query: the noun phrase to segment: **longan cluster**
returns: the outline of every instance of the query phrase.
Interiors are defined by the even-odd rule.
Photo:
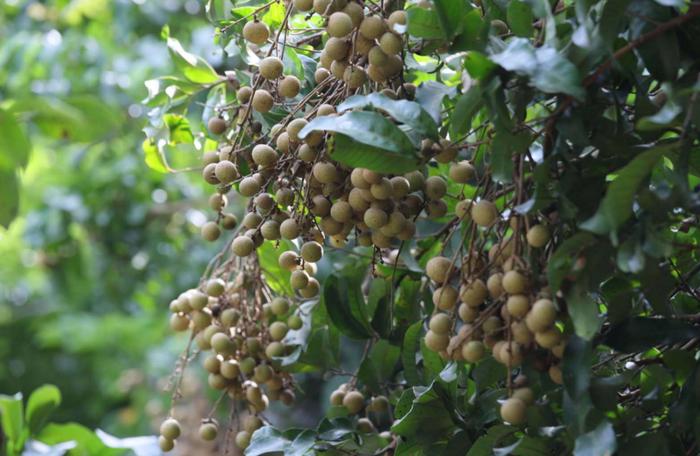
[[[363,433],[377,433],[377,425],[384,417],[384,422],[390,422],[385,418],[389,417],[391,406],[389,401],[386,397],[381,395],[372,397],[368,401],[363,394],[348,384],[341,384],[338,388],[331,393],[329,400],[332,406],[344,407],[351,416],[364,414],[366,416],[358,418],[357,423],[357,429]],[[379,434],[386,439],[390,438],[390,432],[384,431]]]
[[[516,254],[517,242],[524,239],[531,249],[539,251],[549,242],[550,234],[545,225],[535,224],[523,236],[519,233],[520,221],[512,219],[510,223],[511,235],[493,242],[485,255],[475,250],[461,260],[461,268],[456,266],[456,258],[437,256],[430,259],[426,266],[426,273],[435,285],[433,296],[435,312],[430,319],[425,341],[427,347],[441,354],[444,358],[472,363],[480,361],[489,350],[497,361],[507,366],[509,371],[523,364],[526,353],[531,352],[549,364],[549,377],[556,383],[562,383],[559,361],[563,356],[565,345],[564,335],[557,323],[559,311],[554,303],[543,278],[534,277],[526,261]],[[484,199],[477,202],[465,200],[457,204],[458,215],[484,229],[493,228],[495,224],[501,223],[497,208],[492,202]],[[533,401],[512,395],[502,406],[502,419],[513,424],[519,424],[524,414],[513,410],[520,405],[525,406]]]
[[[244,424],[244,429],[237,434],[235,441],[240,448],[245,448],[252,434],[263,423],[256,415],[268,408],[270,400],[279,400],[289,406],[295,400],[293,378],[281,369],[276,358],[286,356],[288,348],[283,341],[289,330],[298,330],[304,325],[298,311],[286,297],[273,297],[261,285],[259,272],[245,270],[228,282],[220,278],[209,279],[201,289],[192,289],[183,293],[170,304],[172,329],[176,331],[191,330],[196,344],[200,351],[206,354],[202,365],[208,373],[209,386],[224,393],[233,400],[244,402],[252,415]],[[162,424],[160,444],[164,451],[171,450],[180,431],[175,431],[177,421],[170,418]],[[215,420],[207,418],[202,423],[199,433],[204,440],[215,440],[219,427]],[[262,296],[270,297],[269,301]]]

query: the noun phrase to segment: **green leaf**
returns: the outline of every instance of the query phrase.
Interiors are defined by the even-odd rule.
[[[473,368],[472,373],[476,386],[477,392],[482,392],[494,386],[497,382],[502,380],[506,377],[507,371],[506,367],[502,364],[498,362],[492,357],[487,357],[481,361]]]
[[[463,0],[434,0],[433,5],[435,11],[442,31],[445,38],[450,39],[454,37],[460,30],[462,26],[462,16],[466,10],[471,9],[468,4]]]
[[[581,435],[576,439],[574,451],[574,456],[612,456],[617,448],[617,444],[614,430],[611,423],[607,420],[604,420],[591,432]]]
[[[27,436],[25,432],[24,425],[22,397],[22,393],[18,393],[13,396],[0,395],[0,423],[7,442],[7,449],[10,456],[19,455],[23,447]]]
[[[490,75],[493,70],[498,66],[485,55],[477,51],[469,51],[465,58],[464,65],[470,76],[476,79],[483,79]]]
[[[525,2],[518,0],[512,0],[509,4],[507,10],[507,21],[512,32],[517,36],[528,38],[532,36],[534,29],[533,24],[534,16],[531,7]]]
[[[59,424],[51,423],[43,428],[43,429],[37,437],[38,440],[49,445],[53,445],[64,442],[73,441],[77,444],[73,449],[69,451],[68,455],[73,456],[116,456],[124,453],[124,449],[112,448],[108,447],[93,431],[77,423],[71,423]]]
[[[294,245],[291,241],[285,240],[280,240],[277,248],[273,242],[264,242],[257,250],[258,258],[262,269],[265,275],[265,279],[268,285],[277,293],[290,296],[294,296],[294,291],[290,283],[291,272],[285,268],[281,267],[278,262],[279,256],[283,251],[294,250]]]
[[[442,119],[442,110],[443,100],[446,96],[450,98],[454,97],[457,89],[435,81],[429,81],[424,82],[417,87],[416,92],[415,99],[432,117],[438,125]]]
[[[361,286],[359,281],[351,281],[349,278],[332,274],[324,281],[323,288],[323,297],[330,318],[333,323],[342,333],[351,338],[358,339],[366,339],[372,336],[373,332],[369,322],[369,318],[366,312],[366,305],[361,290]]]
[[[512,176],[514,169],[513,157],[525,152],[531,142],[531,137],[529,133],[523,132],[513,134],[503,128],[498,128],[492,142],[491,153],[491,159],[492,177],[495,182],[504,183],[508,183],[512,181]]]
[[[386,382],[391,380],[393,374],[400,356],[401,351],[399,347],[392,345],[384,339],[381,339],[373,345],[368,354],[361,364],[358,373],[358,378],[375,392],[381,392]]]
[[[17,215],[19,211],[19,181],[15,169],[0,169],[0,226],[7,228]]]
[[[371,107],[379,109],[385,112],[395,120],[404,124],[410,127],[417,133],[421,135],[435,140],[438,139],[438,134],[437,125],[433,119],[418,103],[407,100],[393,100],[380,93],[372,93],[366,96],[360,95],[355,95],[348,98],[337,106],[337,111],[341,112],[352,109]]]
[[[450,137],[456,139],[461,137],[470,131],[473,117],[481,108],[482,100],[481,88],[477,85],[473,85],[469,90],[460,96],[457,101],[449,125]]]
[[[410,326],[405,332],[402,347],[401,358],[404,371],[404,376],[409,384],[410,385],[418,385],[422,383],[418,373],[418,370],[416,364],[416,353],[420,345],[420,339],[423,322],[421,321],[417,321]]]
[[[446,400],[447,394],[443,386],[437,382],[433,382],[429,387],[420,389],[415,387],[416,396],[408,413],[395,422],[391,428],[392,432],[407,438],[422,441],[428,441],[432,442],[445,436],[451,430],[456,427],[452,420],[450,411],[451,405]]]
[[[245,451],[245,456],[258,456],[278,453],[282,453],[286,456],[300,456],[307,455],[315,444],[316,438],[315,432],[308,430],[302,430],[292,429],[282,432],[270,426],[264,426],[254,432],[250,444]]]
[[[595,243],[595,238],[591,234],[584,232],[578,232],[563,242],[557,249],[548,262],[547,271],[547,278],[552,291],[555,292],[559,290],[563,281],[570,273],[581,251]]]
[[[407,10],[408,21],[407,28],[409,35],[419,38],[432,39],[444,39],[445,37],[444,32],[440,24],[436,11],[431,9],[417,8],[411,8]]]
[[[616,350],[627,353],[643,352],[655,346],[666,344],[682,343],[700,335],[700,327],[697,327],[686,321],[661,318],[634,317],[612,327],[603,339],[602,343]]]
[[[668,146],[657,146],[644,151],[638,155],[624,167],[616,172],[616,177],[609,187],[595,215],[581,224],[581,228],[599,234],[604,234],[615,231],[633,214],[633,203],[639,187],[648,176],[661,157],[672,148]]]
[[[489,27],[489,22],[485,20],[479,8],[473,8],[462,17],[462,32],[453,40],[453,44],[450,49],[451,52],[474,51],[483,51],[487,42]]]
[[[10,170],[14,171],[17,168],[24,168],[27,164],[31,148],[30,142],[24,130],[17,120],[15,115],[0,108],[0,126],[2,126],[2,133],[0,136],[0,170]]]
[[[197,84],[210,84],[219,81],[219,77],[215,70],[202,58],[186,51],[178,40],[171,37],[167,37],[166,42],[172,58],[177,68],[187,80]]]
[[[423,359],[423,370],[424,384],[428,384],[434,379],[438,378],[445,366],[444,360],[439,355],[439,354],[428,348],[425,344],[424,338],[420,338],[420,348]]]
[[[576,402],[580,402],[581,399],[588,395],[590,382],[592,359],[593,359],[591,342],[579,337],[573,336],[568,339],[562,364],[563,379],[566,390],[570,397]]]
[[[580,283],[576,283],[566,294],[567,310],[572,320],[576,335],[586,340],[592,339],[597,333],[603,322],[598,309],[598,304],[588,291]]]
[[[153,140],[146,138],[142,144],[142,148],[144,152],[144,159],[147,166],[155,171],[162,173],[167,173],[171,171],[165,159],[164,153],[159,150]]]
[[[58,388],[53,385],[48,384],[40,387],[32,392],[28,400],[26,408],[26,419],[29,429],[31,435],[38,433],[41,428],[45,423],[48,417],[61,402],[61,394]]]
[[[493,450],[504,438],[512,434],[517,430],[514,427],[501,424],[490,427],[485,434],[478,438],[472,446],[466,456],[490,456],[494,454]]]
[[[531,84],[546,93],[565,93],[580,99],[585,98],[585,93],[581,85],[581,77],[576,66],[553,47],[546,45],[535,49],[526,38],[515,38],[509,42],[505,49],[501,52],[490,56],[491,60],[498,64],[505,69],[530,78]]]

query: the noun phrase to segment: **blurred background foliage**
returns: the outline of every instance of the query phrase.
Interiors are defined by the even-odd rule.
[[[63,394],[63,404],[53,417],[55,421],[75,420],[90,427],[102,427],[120,436],[153,432],[151,418],[166,412],[166,395],[159,394],[183,342],[170,340],[165,317],[168,302],[178,292],[195,284],[213,250],[193,235],[206,218],[200,211],[206,196],[197,176],[182,174],[158,174],[144,166],[141,148],[145,113],[140,101],[147,96],[143,81],[168,72],[172,67],[160,29],[170,23],[171,33],[216,66],[221,59],[211,40],[212,29],[206,22],[198,0],[63,0],[43,1],[9,0],[0,2],[0,117],[4,139],[0,142],[0,190],[2,194],[0,240],[0,392],[26,394],[45,382],[57,385]],[[20,207],[14,212],[15,194]]]

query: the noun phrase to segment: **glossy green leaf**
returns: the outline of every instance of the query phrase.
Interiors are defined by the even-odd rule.
[[[655,346],[666,344],[682,343],[700,335],[700,328],[686,321],[663,318],[633,317],[628,320],[613,326],[603,339],[603,343],[616,350],[627,353],[632,353],[644,351]]]
[[[479,85],[473,85],[469,90],[460,96],[457,100],[450,124],[450,136],[453,138],[459,138],[470,131],[473,117],[481,107],[482,99],[481,91]]]
[[[442,27],[443,34],[447,39],[451,39],[457,34],[458,34],[462,26],[462,17],[465,11],[470,8],[469,4],[463,0],[435,0],[433,4],[441,29]]]
[[[370,338],[373,333],[370,324],[365,302],[360,289],[360,283],[341,276],[334,275],[329,276],[324,282],[323,287],[323,297],[330,318],[333,323],[342,333],[351,338],[360,339]]]
[[[45,423],[48,417],[61,403],[61,394],[56,386],[47,384],[40,387],[32,392],[27,402],[26,409],[26,419],[29,430],[32,435],[37,433]]]
[[[399,347],[392,345],[386,340],[380,339],[371,348],[367,356],[361,364],[358,373],[358,378],[366,385],[370,387],[373,391],[380,392],[386,383],[391,380],[393,374],[400,356],[401,351]]]
[[[270,242],[264,242],[257,250],[258,258],[266,279],[267,284],[277,293],[289,296],[294,296],[294,291],[291,286],[290,282],[291,272],[287,269],[280,266],[278,260],[281,253],[285,251],[294,250],[294,246],[289,240],[280,240],[278,246]]]
[[[172,58],[177,68],[186,79],[197,84],[210,84],[218,81],[219,77],[215,70],[202,58],[185,50],[181,43],[176,39],[171,37],[167,37],[166,42]]]
[[[110,448],[91,430],[77,423],[71,423],[59,424],[51,423],[43,428],[36,439],[42,442],[51,445],[69,441],[73,441],[77,444],[68,454],[79,456],[85,455],[96,456],[115,456],[124,454],[124,450],[115,448]]]
[[[465,58],[465,68],[468,72],[470,76],[476,79],[483,79],[490,75],[497,65],[485,55],[477,51],[469,51]]]
[[[18,393],[13,396],[0,395],[0,423],[2,426],[2,432],[7,440],[7,449],[10,456],[19,455],[22,449],[27,436],[24,427],[24,423],[22,397],[21,393]]]
[[[533,23],[534,17],[531,6],[526,2],[518,0],[511,0],[507,9],[507,21],[512,32],[517,36],[528,38],[532,36],[534,30]]]
[[[604,320],[599,316],[598,304],[591,294],[584,288],[582,284],[578,283],[566,292],[567,309],[573,323],[576,335],[586,340],[593,338],[600,328]]]
[[[17,215],[19,211],[19,183],[17,173],[14,169],[0,169],[0,226],[7,228]]]
[[[0,170],[15,170],[15,168],[22,168],[26,166],[28,161],[31,148],[31,144],[23,127],[17,120],[15,115],[0,108],[0,125],[2,128],[2,135],[0,135]]]
[[[434,382],[428,387],[419,389],[408,413],[394,423],[391,428],[392,432],[405,437],[423,441],[433,441],[440,436],[444,436],[449,430],[453,429],[455,425],[450,416],[449,405],[446,401],[446,392],[439,382]]]
[[[611,423],[605,419],[591,432],[581,435],[576,439],[574,451],[574,456],[612,456],[615,452],[617,448],[617,443],[614,430]]]
[[[419,321],[412,324],[405,332],[402,347],[401,356],[404,372],[404,376],[409,384],[410,385],[418,385],[422,383],[418,372],[417,365],[416,354],[420,346],[420,338],[423,322]]]
[[[443,30],[438,19],[437,14],[434,10],[421,8],[411,8],[407,10],[408,19],[407,30],[410,35],[418,38],[433,39],[442,39],[446,38]]]

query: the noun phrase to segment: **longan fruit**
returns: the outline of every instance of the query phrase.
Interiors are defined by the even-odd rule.
[[[438,200],[446,194],[447,190],[447,186],[445,180],[438,176],[432,176],[425,180],[425,190],[426,196],[430,199],[434,200]]]
[[[319,106],[316,112],[317,117],[318,116],[328,116],[332,115],[336,113],[336,110],[334,106],[329,104],[324,103]]]
[[[465,322],[472,322],[477,318],[478,314],[478,309],[471,307],[464,303],[461,303],[458,309],[458,313],[461,320]]]
[[[502,363],[508,366],[519,366],[522,362],[523,358],[521,346],[516,342],[507,342],[500,347],[499,359]]]
[[[315,71],[314,75],[314,79],[317,84],[319,84],[324,81],[329,77],[330,77],[330,73],[327,69],[323,68],[319,68]]]
[[[245,431],[240,431],[236,434],[235,439],[235,445],[242,450],[244,450],[250,445],[251,435],[249,432]]]
[[[322,258],[323,252],[323,247],[317,242],[313,241],[309,241],[304,243],[301,247],[300,252],[301,257],[306,261],[314,263],[318,261]]]
[[[285,346],[281,342],[273,341],[266,347],[265,352],[266,357],[271,359],[277,357],[283,356],[285,351]]]
[[[513,390],[511,397],[519,399],[523,401],[527,405],[532,405],[535,399],[533,390],[528,387],[521,387]]]
[[[353,27],[353,22],[351,17],[347,13],[343,12],[336,12],[330,15],[326,29],[328,33],[331,37],[341,38],[347,36],[352,31]]]
[[[280,234],[282,238],[290,240],[296,239],[299,235],[300,230],[297,222],[293,219],[290,218],[283,221],[280,225]]]
[[[299,137],[299,133],[309,122],[302,118],[298,118],[291,121],[288,125],[286,129],[287,133],[292,141],[300,142],[301,138]]]
[[[310,11],[313,7],[313,0],[293,0],[293,4],[296,9],[301,12],[305,12]]]
[[[345,396],[345,392],[340,390],[336,390],[331,393],[329,400],[331,405],[335,406],[339,406],[343,405],[343,400]]]
[[[274,165],[278,159],[278,155],[276,151],[271,147],[265,144],[257,144],[253,149],[251,155],[254,162],[259,165],[263,167],[268,167]]]
[[[240,368],[239,363],[235,360],[227,360],[222,363],[221,364],[219,372],[224,378],[229,379],[235,379],[239,376],[240,372]]]
[[[222,160],[216,164],[214,169],[214,173],[218,180],[223,184],[228,184],[232,182],[239,177],[238,171],[234,163],[228,160]]]
[[[309,277],[306,271],[300,270],[296,270],[291,273],[290,279],[290,283],[293,289],[297,290],[298,289],[302,289],[308,286]]]
[[[403,47],[403,42],[401,38],[392,32],[385,32],[381,37],[379,41],[379,46],[383,52],[389,55],[397,55],[402,51]]]
[[[191,308],[195,310],[202,310],[208,303],[208,296],[200,291],[198,290],[192,290],[189,295],[189,300]]]
[[[343,223],[349,222],[353,216],[353,210],[351,206],[347,201],[340,200],[333,203],[330,209],[330,216],[338,222]]]
[[[249,255],[254,251],[255,247],[254,241],[249,237],[245,235],[241,235],[236,237],[233,241],[231,247],[234,254],[240,257],[245,257]]]
[[[425,176],[419,171],[414,171],[404,174],[404,177],[409,181],[410,187],[410,191],[413,192],[419,191],[424,189],[425,183]]]
[[[331,63],[330,70],[331,72],[336,79],[343,80],[346,71],[348,67],[348,62],[340,60],[336,60]]]
[[[496,220],[498,216],[498,212],[496,206],[490,201],[483,199],[472,205],[471,216],[475,223],[480,226],[487,227],[491,226]]]
[[[225,282],[219,278],[214,279],[209,279],[205,287],[205,292],[208,296],[215,297],[221,296],[225,290]]]
[[[543,348],[548,349],[552,349],[558,345],[561,341],[562,337],[560,330],[556,327],[552,327],[543,331],[535,332],[535,340],[537,344]]]
[[[388,78],[388,76],[382,68],[377,65],[370,64],[367,68],[367,74],[371,81],[378,83],[384,83]]]
[[[231,230],[233,229],[237,226],[238,222],[238,221],[235,215],[230,213],[224,213],[222,219],[222,227],[227,230]]]
[[[268,39],[270,35],[270,31],[268,26],[264,23],[260,21],[255,20],[253,21],[247,22],[243,28],[243,37],[248,41],[255,44],[260,45],[264,44]]]
[[[279,266],[285,269],[289,270],[293,270],[298,266],[299,262],[299,257],[295,252],[291,251],[285,251],[280,254],[278,261]]]
[[[175,444],[173,440],[167,438],[161,435],[158,439],[159,448],[164,452],[168,452],[172,450],[173,449]]]
[[[248,103],[253,95],[253,91],[251,87],[247,86],[242,86],[236,93],[236,97],[238,101],[242,104]]]
[[[553,302],[548,299],[538,299],[533,305],[525,320],[529,329],[534,332],[541,332],[547,329],[553,325],[556,319],[556,308]]]
[[[364,12],[362,7],[359,3],[351,2],[344,7],[342,11],[350,17],[352,22],[353,27],[359,27],[364,17]]]
[[[360,418],[357,422],[357,428],[359,432],[364,433],[372,433],[376,432],[376,428],[370,419],[366,418]]]
[[[491,298],[496,299],[503,295],[504,291],[502,284],[503,274],[499,272],[500,273],[495,273],[489,276],[486,283],[489,294]]]
[[[215,174],[216,163],[209,163],[203,168],[202,172],[202,176],[205,181],[210,184],[215,185],[220,183],[218,179]]]
[[[432,297],[434,305],[439,309],[447,311],[453,309],[455,305],[458,298],[458,294],[457,290],[453,287],[449,285],[445,285],[445,286],[437,288],[433,293]]]
[[[336,166],[331,163],[327,162],[318,162],[313,166],[312,171],[314,177],[320,182],[325,184],[334,182],[338,177],[338,172]]]
[[[206,441],[211,441],[215,440],[218,434],[218,426],[213,422],[201,423],[198,433],[201,438]]]
[[[376,67],[381,68],[385,66],[388,61],[388,57],[386,53],[378,46],[374,46],[369,50],[368,55],[368,60],[370,64]]]
[[[485,301],[488,295],[488,289],[482,280],[477,278],[472,280],[463,286],[460,293],[461,300],[470,307],[478,307]]]
[[[279,223],[275,220],[268,220],[264,222],[260,229],[260,232],[264,239],[269,240],[276,240],[280,239],[280,227]]]
[[[261,89],[257,89],[253,95],[252,102],[252,106],[255,111],[262,113],[268,112],[272,109],[274,102],[272,95],[268,91]]]
[[[550,234],[548,229],[544,225],[538,224],[531,227],[526,234],[526,238],[529,245],[535,248],[540,248],[547,244],[550,238]]]
[[[458,183],[464,184],[473,179],[475,174],[475,170],[471,163],[467,161],[460,161],[450,167],[449,172],[449,178]]]
[[[410,191],[410,184],[406,178],[402,176],[395,176],[390,179],[390,184],[391,182],[393,196],[396,198],[402,198],[407,195]]]
[[[286,98],[294,98],[299,94],[301,86],[301,82],[297,77],[292,75],[288,75],[281,80],[278,85],[278,91],[280,95]]]
[[[483,358],[485,353],[485,349],[484,344],[480,341],[468,341],[462,345],[461,352],[462,356],[466,362],[475,363],[479,361]]]
[[[526,295],[518,294],[509,296],[506,303],[506,307],[509,314],[513,317],[519,319],[523,318],[528,313],[530,306],[530,300]]]
[[[555,346],[551,348],[551,351],[554,356],[560,359],[563,358],[566,346],[566,342],[562,341]]]
[[[215,135],[219,135],[225,132],[227,128],[227,124],[225,120],[220,117],[211,117],[208,121],[207,127],[210,132]]]
[[[361,68],[355,65],[351,65],[346,68],[343,74],[343,79],[347,85],[351,89],[355,89],[361,87],[365,83],[366,79],[366,75],[365,71]]]
[[[395,28],[396,25],[405,26],[407,23],[407,13],[403,10],[398,10],[393,12],[389,15],[388,20],[389,29],[398,32],[397,28]]]
[[[451,321],[449,315],[442,313],[437,313],[430,319],[429,326],[430,330],[438,334],[446,334],[450,331],[451,327]]]
[[[358,413],[364,408],[365,404],[365,399],[363,394],[358,391],[349,391],[343,398],[342,405],[347,409],[349,414],[353,415]]]
[[[386,30],[384,22],[382,18],[378,16],[372,15],[364,18],[361,23],[359,28],[359,32],[366,38],[372,40],[380,38],[385,31]]]
[[[425,343],[428,348],[433,351],[438,352],[446,349],[449,343],[449,336],[446,334],[439,334],[429,329],[425,336]]]
[[[349,43],[345,39],[334,37],[328,39],[324,48],[324,52],[331,58],[335,61],[339,61],[343,60],[347,56],[349,49]]]
[[[249,176],[244,178],[240,181],[238,190],[241,195],[247,197],[253,196],[261,189],[261,185],[259,184],[258,180],[253,177]]]
[[[560,385],[563,384],[563,376],[561,368],[557,365],[553,365],[549,368],[548,372],[550,379],[555,383]]]
[[[178,438],[181,434],[181,427],[179,423],[176,419],[172,418],[168,418],[161,424],[160,429],[160,435],[164,437],[169,440],[174,440]]]
[[[243,222],[243,226],[249,229],[255,229],[261,224],[263,219],[262,216],[255,212],[250,212],[245,215]]]
[[[299,315],[293,314],[288,317],[287,322],[288,327],[292,330],[298,330],[302,328],[303,326],[303,321]]]
[[[201,235],[204,240],[212,242],[215,241],[220,237],[221,231],[217,223],[212,221],[210,221],[201,226]]]
[[[510,270],[504,274],[502,281],[502,285],[505,291],[509,294],[522,294],[527,291],[528,285],[528,281],[526,277],[518,271],[514,270]]]
[[[269,325],[268,331],[273,341],[281,341],[286,335],[288,330],[288,326],[283,322],[277,321]]]
[[[366,210],[363,216],[363,221],[369,228],[374,229],[378,229],[384,226],[388,223],[388,216],[386,212],[378,208],[371,207]]]
[[[231,355],[235,353],[236,349],[236,345],[229,336],[223,333],[215,333],[211,338],[210,342],[212,347],[215,352],[224,355]]]
[[[494,335],[498,333],[502,330],[503,322],[499,317],[494,315],[487,317],[482,324],[482,329],[485,334],[490,335]]]
[[[444,283],[449,277],[451,275],[452,265],[451,261],[448,258],[440,256],[431,258],[426,265],[426,273],[430,279],[438,283]]]
[[[290,139],[288,134],[286,131],[279,134],[276,139],[275,144],[277,148],[280,152],[285,153],[289,152],[290,146]]]
[[[501,417],[504,421],[516,426],[525,422],[526,416],[526,409],[527,407],[524,401],[518,398],[511,397],[502,403],[500,409],[500,413]]]

